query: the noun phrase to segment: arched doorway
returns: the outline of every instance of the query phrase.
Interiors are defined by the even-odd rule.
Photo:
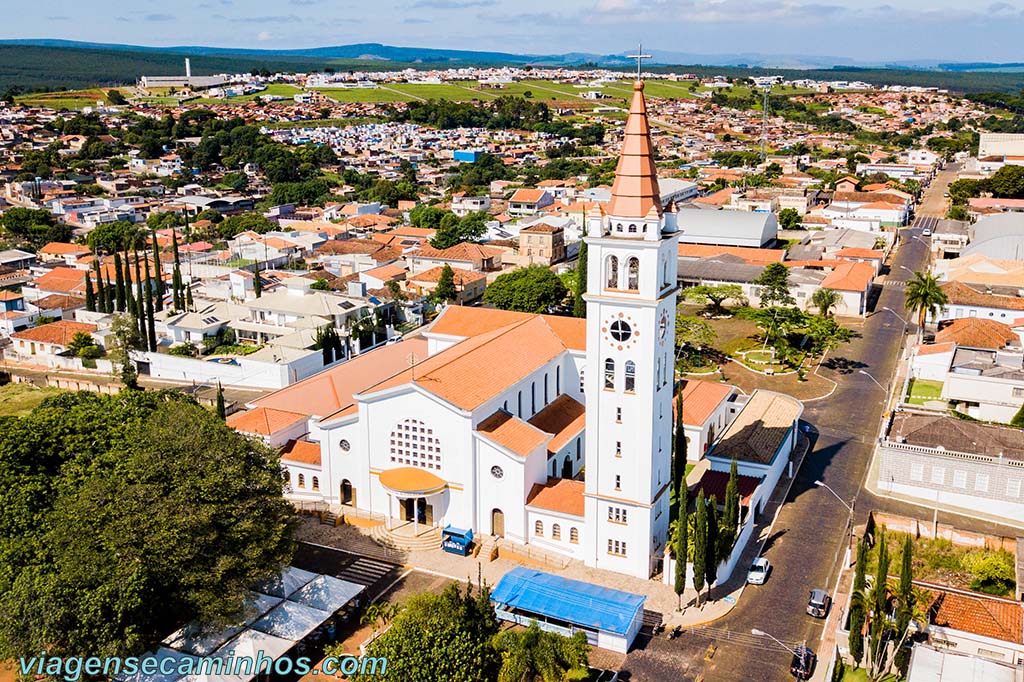
[[[493,509],[491,513],[491,535],[498,537],[504,537],[504,513],[499,509]]]
[[[341,483],[340,489],[341,497],[341,504],[347,506],[356,506],[356,492],[350,481],[348,479],[344,479]]]
[[[573,475],[573,468],[571,460],[569,456],[566,456],[563,461],[561,476],[564,479],[571,479]]]

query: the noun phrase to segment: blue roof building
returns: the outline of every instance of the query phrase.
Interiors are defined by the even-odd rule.
[[[498,618],[523,625],[536,621],[542,629],[569,636],[578,631],[584,632],[590,645],[623,653],[627,652],[643,622],[643,605],[647,597],[557,576],[524,567],[517,567],[505,575],[493,590],[491,597]]]

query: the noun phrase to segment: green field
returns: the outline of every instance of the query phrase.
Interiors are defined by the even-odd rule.
[[[0,417],[9,416],[26,416],[46,398],[58,394],[60,390],[52,388],[39,388],[31,384],[17,383],[11,383],[0,387]]]
[[[106,90],[98,88],[93,89],[65,91],[46,93],[36,93],[29,95],[20,96],[16,98],[17,103],[27,106],[47,107],[57,110],[81,109],[85,107],[95,106],[98,101],[107,102]]]
[[[907,403],[921,405],[927,402],[941,400],[942,382],[919,379],[910,379],[908,390]]]
[[[444,99],[454,101],[488,100],[496,97],[488,91],[482,92],[472,89],[477,83],[463,83],[425,84],[389,84],[385,87],[409,95],[411,99],[419,98],[424,99]]]
[[[345,89],[341,88],[324,88],[317,91],[338,102],[402,102],[413,101],[415,98],[399,92],[378,87],[374,88]]]

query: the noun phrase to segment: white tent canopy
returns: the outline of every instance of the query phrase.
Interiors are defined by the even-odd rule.
[[[314,579],[318,574],[294,567],[288,566],[279,575],[260,582],[253,588],[258,592],[281,598],[287,598]]]
[[[333,613],[342,608],[363,591],[364,586],[325,575],[320,575],[290,596],[289,600],[316,609]]]
[[[156,653],[148,652],[139,658],[139,670],[133,675],[116,674],[113,678],[119,682],[175,682],[182,677],[177,671],[184,662],[190,659],[194,662],[196,658],[187,654],[164,647],[159,647]],[[145,674],[142,670],[143,661],[154,657],[157,661],[156,666],[157,673]],[[174,663],[173,668],[174,672],[165,675],[160,673],[160,667],[165,659],[172,659]]]
[[[321,625],[331,614],[290,601],[285,601],[253,624],[252,628],[261,632],[295,642],[303,639]]]
[[[163,643],[168,647],[197,656],[206,656],[211,654],[227,641],[246,628],[245,627],[261,617],[271,609],[282,601],[282,599],[251,591],[243,620],[238,624],[229,626],[222,629],[209,631],[205,630],[197,623],[190,623],[166,638]]]

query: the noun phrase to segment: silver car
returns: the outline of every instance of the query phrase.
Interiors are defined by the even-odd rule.
[[[809,599],[806,608],[806,612],[810,615],[817,618],[824,618],[827,616],[831,602],[829,594],[825,590],[815,589],[810,592]]]
[[[753,562],[748,572],[746,580],[748,584],[760,585],[764,584],[771,569],[770,561],[763,557],[758,557]]]

